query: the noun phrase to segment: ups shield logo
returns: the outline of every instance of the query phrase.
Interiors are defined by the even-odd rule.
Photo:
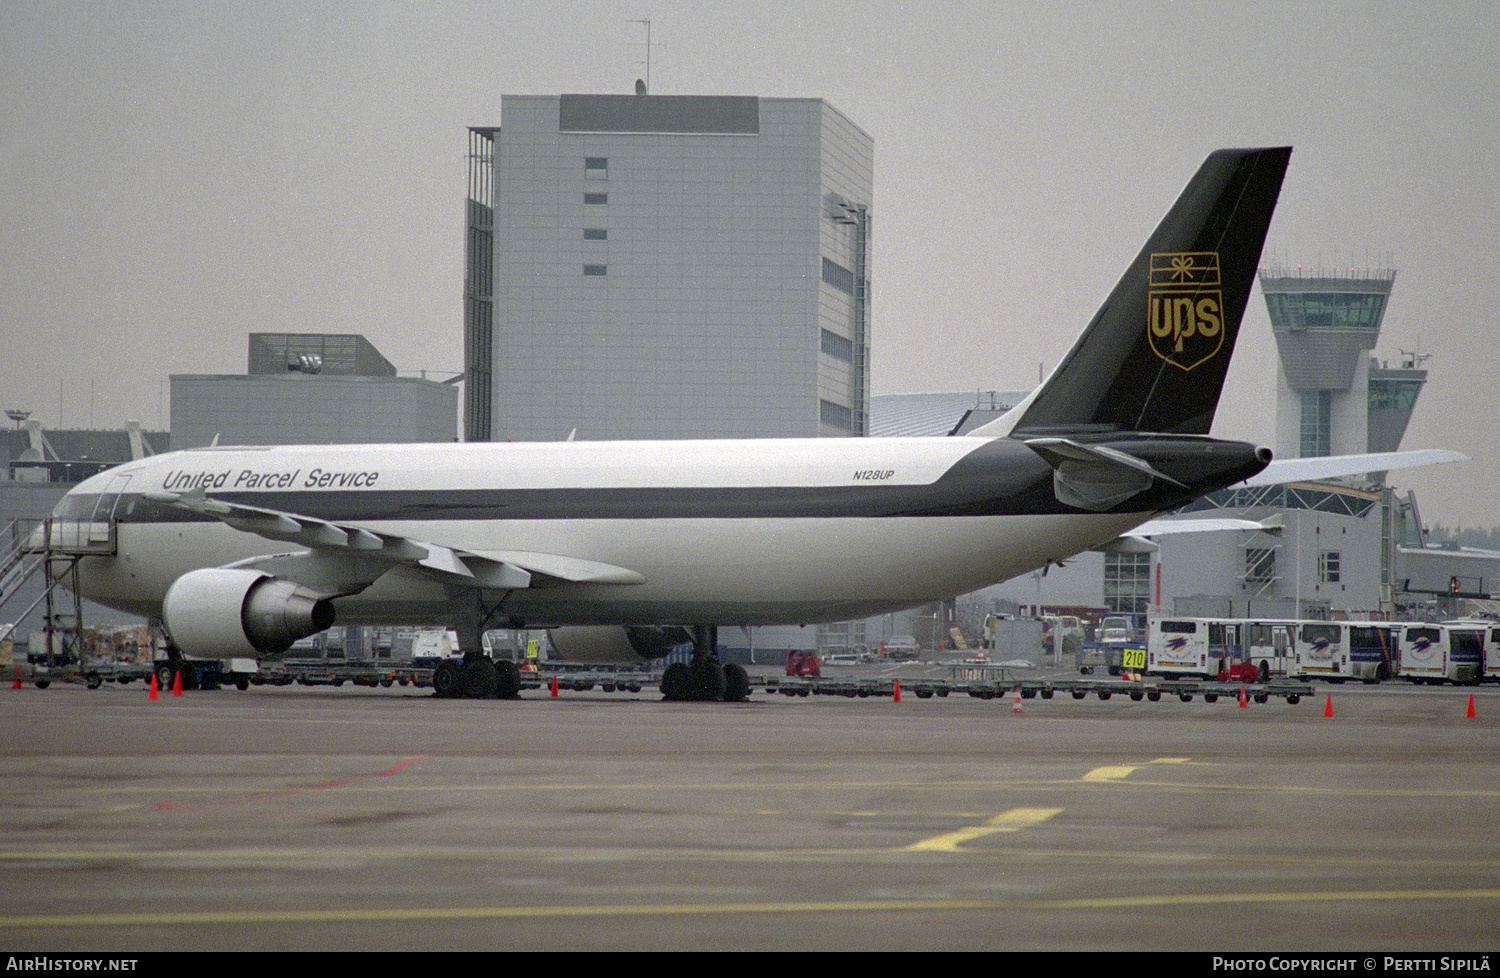
[[[1215,252],[1153,253],[1150,259],[1148,300],[1148,337],[1153,351],[1163,360],[1188,372],[1214,357],[1222,346],[1223,330],[1219,255]]]

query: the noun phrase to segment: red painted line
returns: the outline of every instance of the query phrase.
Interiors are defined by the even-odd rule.
[[[418,761],[425,758],[425,755],[418,755],[404,760],[385,770],[371,774],[359,775],[340,779],[322,784],[255,795],[231,800],[208,806],[197,806],[183,805],[172,802],[157,802],[156,807],[163,810],[188,811],[208,811],[226,806],[252,803],[267,799],[291,796],[311,791],[325,790],[344,786],[373,778],[393,776]]]

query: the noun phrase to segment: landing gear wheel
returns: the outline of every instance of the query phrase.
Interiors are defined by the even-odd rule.
[[[456,698],[461,695],[462,683],[462,671],[459,663],[449,660],[440,661],[433,671],[432,680],[434,696],[438,698]]]
[[[497,684],[495,695],[502,699],[520,699],[521,681],[520,672],[514,662],[502,661],[494,664],[497,677]]]
[[[465,661],[461,668],[461,691],[464,698],[477,699],[486,699],[495,696],[498,684],[498,678],[493,662],[487,658],[477,657]]]
[[[690,669],[686,664],[678,662],[668,665],[660,682],[660,687],[664,701],[678,702],[688,700],[693,684],[693,677]]]
[[[725,699],[726,681],[725,670],[718,662],[710,660],[692,671],[696,695],[692,697],[698,701],[715,702]]]
[[[747,671],[741,665],[733,663],[724,667],[723,671],[725,680],[723,699],[727,702],[743,702],[748,700],[750,693],[750,684]]]

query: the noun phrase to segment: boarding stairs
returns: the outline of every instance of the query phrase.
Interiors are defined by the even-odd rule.
[[[64,655],[78,646],[81,634],[82,614],[77,578],[78,562],[83,556],[115,554],[118,545],[114,521],[88,522],[50,517],[45,519],[15,519],[0,534],[0,623],[0,643],[12,637],[12,633],[39,605],[46,604],[45,617],[49,648]],[[39,573],[43,574],[44,584],[40,593],[17,614],[8,609],[19,606],[27,582]],[[57,592],[60,585],[71,592],[71,599],[61,597]],[[62,601],[72,606],[67,612],[62,608]]]

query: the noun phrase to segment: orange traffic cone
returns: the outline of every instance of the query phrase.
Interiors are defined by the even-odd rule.
[[[1475,706],[1472,692],[1469,696],[1466,714],[1466,718],[1472,719],[1476,717]]]
[[[1021,700],[1022,700],[1020,686],[1016,686],[1014,692],[1012,712],[1014,714],[1019,714],[1023,713]]]
[[[1238,706],[1241,708],[1247,708],[1248,704],[1246,691],[1244,685],[1240,689],[1238,697]]]
[[[901,702],[901,691],[899,679],[894,680],[893,701],[897,703]]]
[[[13,689],[19,689],[23,688],[20,665],[16,663],[15,670],[15,677],[13,681]]]
[[[155,701],[159,700],[159,688],[158,679],[154,671],[151,675],[149,683],[149,695],[148,700]]]
[[[173,677],[173,681],[171,694],[175,697],[179,697],[183,695],[181,670],[174,670]]]
[[[1331,694],[1328,694],[1325,707],[1324,716],[1326,718],[1332,718],[1334,714],[1331,699]]]
[[[557,677],[553,675],[550,686],[550,696],[554,698],[558,697],[559,693],[559,689]]]

